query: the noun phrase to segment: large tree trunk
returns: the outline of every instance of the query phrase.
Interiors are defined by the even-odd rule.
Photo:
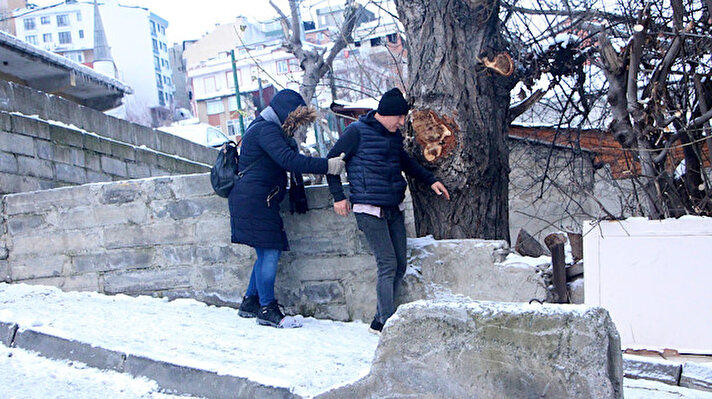
[[[411,180],[410,185],[414,208],[416,229],[419,236],[431,234],[437,239],[458,238],[509,239],[508,214],[508,149],[506,141],[506,129],[512,79],[504,77],[512,72],[511,58],[499,53],[504,51],[506,44],[501,36],[498,15],[500,0],[396,0],[397,9],[409,41],[409,84],[407,95],[413,106],[410,121],[406,129],[408,151],[422,164],[434,172],[450,191],[450,202],[436,196],[429,187]],[[493,68],[484,67],[483,62],[500,59],[505,71],[496,72]]]

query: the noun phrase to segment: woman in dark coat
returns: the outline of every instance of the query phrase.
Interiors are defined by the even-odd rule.
[[[286,195],[287,177],[286,170],[293,173],[340,174],[344,167],[344,161],[339,157],[330,159],[309,157],[299,154],[292,134],[300,126],[313,122],[316,116],[315,111],[307,106],[299,93],[288,89],[278,92],[271,102],[249,126],[242,140],[239,167],[240,172],[251,167],[236,183],[229,196],[229,206],[231,221],[231,241],[254,247],[257,255],[247,290],[238,313],[243,317],[256,317],[259,324],[277,327],[301,327],[296,319],[283,315],[274,296],[274,285],[280,252],[290,250],[280,214],[280,204]]]

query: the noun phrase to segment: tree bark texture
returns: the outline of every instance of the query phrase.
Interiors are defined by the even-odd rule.
[[[510,99],[512,65],[510,56],[505,52],[507,44],[500,34],[499,0],[395,0],[409,42],[409,85],[406,94],[412,105],[411,117],[405,130],[407,151],[419,162],[434,173],[450,192],[451,202],[436,196],[427,185],[410,180],[417,235],[432,234],[436,239],[455,238],[509,239],[508,216],[508,148],[506,142],[506,129]]]

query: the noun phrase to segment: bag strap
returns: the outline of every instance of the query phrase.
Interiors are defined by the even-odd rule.
[[[263,155],[254,161],[243,170],[236,175],[241,178],[242,178],[245,173],[251,169],[260,161],[266,156],[264,155]]]
[[[259,158],[249,165],[242,171],[237,173],[238,177],[242,178],[244,174],[254,166],[266,156],[266,153],[259,157]],[[242,136],[236,145],[238,148],[242,140]]]

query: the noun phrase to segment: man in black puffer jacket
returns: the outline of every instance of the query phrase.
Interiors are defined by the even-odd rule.
[[[444,186],[434,175],[414,161],[404,150],[400,129],[404,126],[409,107],[400,90],[394,87],[383,95],[376,111],[371,111],[349,126],[330,152],[326,158],[335,157],[343,153],[350,187],[350,199],[359,229],[364,232],[376,259],[378,270],[377,293],[378,308],[370,327],[372,332],[379,333],[387,319],[395,312],[395,304],[401,281],[406,271],[406,236],[403,212],[405,193],[407,184],[402,174],[404,172],[417,180],[428,184],[437,195],[442,195],[449,201],[449,194]],[[349,200],[345,197],[339,176],[328,175],[327,179],[334,202],[334,209],[337,214],[347,216],[350,210]]]

